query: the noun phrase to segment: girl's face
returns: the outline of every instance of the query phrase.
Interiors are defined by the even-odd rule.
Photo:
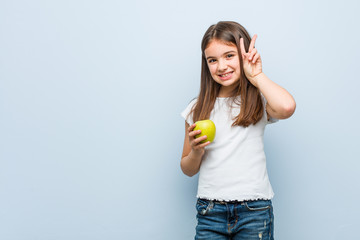
[[[237,81],[239,81],[241,73],[239,58],[239,54],[237,48],[233,43],[227,44],[221,41],[217,40],[212,40],[204,52],[207,63],[212,77],[215,81],[221,85],[220,93],[221,97],[228,97],[230,93],[234,88]]]

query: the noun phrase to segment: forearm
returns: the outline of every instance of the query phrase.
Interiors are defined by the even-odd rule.
[[[262,73],[255,77],[256,86],[264,96],[266,99],[268,104],[275,116],[272,116],[281,119],[287,118],[291,116],[295,110],[296,104],[294,99],[289,92],[274,82],[269,79],[264,73]]]
[[[180,162],[181,168],[184,174],[191,177],[198,173],[200,168],[202,157],[202,155],[196,154],[192,151],[189,154],[181,159],[181,164]]]

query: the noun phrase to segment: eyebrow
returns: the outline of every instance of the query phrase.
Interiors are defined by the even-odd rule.
[[[236,51],[232,51],[234,50],[230,51],[229,51],[222,54],[223,55],[225,55],[231,53],[236,53]],[[216,57],[210,56],[205,59],[215,58]]]

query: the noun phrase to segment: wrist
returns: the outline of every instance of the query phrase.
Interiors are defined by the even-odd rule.
[[[264,78],[265,80],[266,76],[263,72],[260,72],[251,79],[252,84],[256,87],[259,88],[259,84],[263,81]]]
[[[191,159],[194,159],[201,160],[204,153],[204,151],[205,150],[201,149],[196,150],[192,149],[189,155]]]

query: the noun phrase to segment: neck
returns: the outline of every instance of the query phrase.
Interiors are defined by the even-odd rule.
[[[234,94],[234,87],[226,87],[222,86],[220,89],[218,96],[219,97],[225,98],[228,97],[232,97]]]

